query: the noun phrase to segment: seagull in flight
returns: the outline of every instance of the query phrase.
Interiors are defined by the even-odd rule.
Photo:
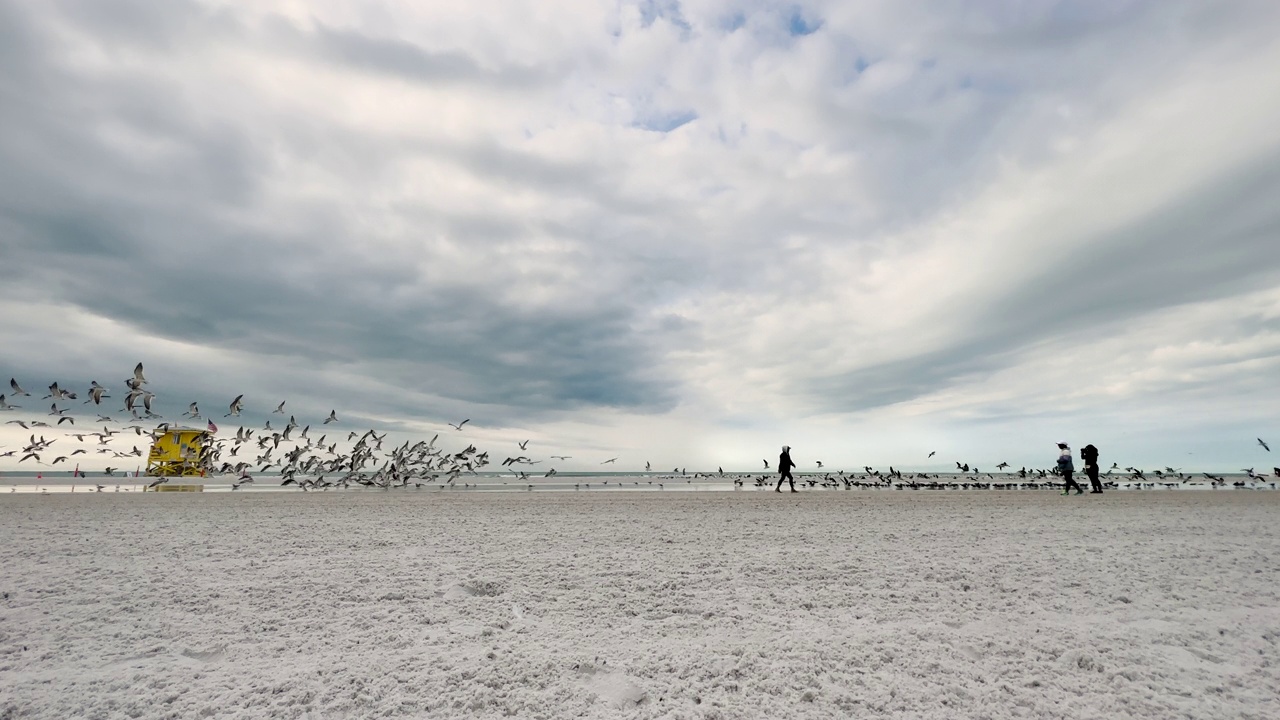
[[[56,381],[49,386],[49,395],[44,396],[43,400],[52,398],[54,401],[68,397],[74,399],[74,395],[61,389]]]
[[[105,395],[106,388],[99,384],[95,381],[91,381],[91,386],[85,404],[92,402],[96,405],[101,405],[101,400],[105,397],[110,397],[109,395]]]
[[[763,460],[764,465],[764,469],[768,470],[770,466],[769,467],[769,463],[767,459]]]
[[[619,458],[615,457],[602,462],[601,464],[610,464],[615,462],[615,461]]]
[[[1257,439],[1258,444],[1262,446],[1266,451],[1270,451],[1269,445],[1264,441],[1260,438]]]
[[[455,429],[460,431],[464,425],[471,421],[468,418],[457,424],[456,425],[452,423],[446,423],[451,427],[455,428]]]
[[[188,411],[184,412],[183,415],[196,419],[200,417],[200,415],[197,403],[198,402],[192,401],[189,406]]]
[[[551,459],[555,459],[564,460],[569,459],[573,456],[553,455],[549,457],[553,458]]]
[[[10,383],[12,391],[13,397],[22,396],[29,396],[29,393],[21,388],[17,383],[15,378],[11,378]]]
[[[147,384],[147,381],[144,376],[143,363],[139,362],[134,369],[134,382],[137,384]]]
[[[2,394],[0,394],[0,411],[6,410],[19,409],[22,407],[20,406],[10,404],[5,400],[5,396]]]
[[[273,412],[273,414],[284,414],[284,407],[287,401],[282,401]]]
[[[927,458],[929,458],[933,457],[936,453],[936,451],[932,451],[928,454]]]
[[[336,414],[336,410],[331,410],[329,416],[324,420],[323,424],[328,424],[332,422],[336,422],[337,420]]]
[[[645,469],[647,473],[648,472],[651,471],[651,466],[650,462],[646,461]]]
[[[531,440],[526,440],[522,442],[517,443],[522,451],[527,449],[527,445],[530,441]]]
[[[235,396],[237,397],[229,404],[229,412],[223,417],[239,416],[243,408],[242,397],[243,399],[243,394]]]

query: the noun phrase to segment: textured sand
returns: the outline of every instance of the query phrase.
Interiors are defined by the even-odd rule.
[[[1215,493],[1122,493],[1064,498],[1051,493],[581,493],[448,495],[411,492],[0,496],[0,718],[200,718],[526,717],[1255,718],[1280,718],[1280,494],[1229,490]]]

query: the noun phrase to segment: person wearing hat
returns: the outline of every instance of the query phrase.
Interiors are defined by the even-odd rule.
[[[781,492],[782,483],[784,479],[790,482],[790,492],[797,492],[791,472],[791,468],[795,466],[789,455],[790,446],[784,445],[778,461],[779,481],[774,491]]]
[[[1064,478],[1064,491],[1061,495],[1068,495],[1073,487],[1076,491],[1076,495],[1083,494],[1083,489],[1073,478],[1074,467],[1072,455],[1069,445],[1064,442],[1058,442],[1059,454],[1057,461],[1057,468]]]

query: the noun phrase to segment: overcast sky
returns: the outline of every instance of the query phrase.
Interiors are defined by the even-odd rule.
[[[42,417],[53,380],[80,392],[96,379],[122,397],[123,380],[140,360],[168,420],[195,399],[217,421],[240,392],[254,424],[284,399],[304,423],[338,410],[341,428],[453,434],[500,457],[528,438],[530,453],[574,455],[563,469],[590,469],[617,455],[616,468],[755,469],[789,443],[801,468],[881,466],[1050,465],[1059,440],[1101,447],[1103,463],[1227,470],[1280,465],[1254,438],[1280,438],[1280,2],[1021,2],[548,2],[0,0],[0,371],[33,393],[1,418]],[[0,448],[11,449],[27,434],[5,424]],[[444,425],[471,418],[462,435]],[[94,419],[77,401],[81,426]]]

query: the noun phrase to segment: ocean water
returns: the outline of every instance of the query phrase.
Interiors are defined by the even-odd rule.
[[[385,489],[357,486],[311,490],[305,492],[512,493],[549,492],[746,492],[772,491],[777,482],[777,475],[738,473],[710,474],[564,472],[547,479],[540,474],[524,479],[510,473],[483,472],[459,477],[454,483],[435,481],[414,483]],[[1016,474],[982,474],[980,483],[1006,487],[976,488],[973,475],[937,474],[928,479],[907,477],[896,479],[887,487],[848,486],[823,482],[835,474],[797,473],[795,486],[803,492],[1039,492],[1061,489],[1060,479],[1019,478]],[[87,477],[74,477],[71,471],[28,473],[0,472],[0,493],[141,492],[156,479],[142,474],[135,477],[133,472],[108,476],[101,472],[86,472]],[[1128,475],[1102,478],[1112,491],[1193,491],[1280,490],[1280,478],[1251,479],[1245,473],[1223,473],[1224,484],[1216,488],[1203,476],[1183,482],[1150,477],[1145,481],[1132,480]],[[304,492],[295,485],[281,486],[282,475],[273,473],[253,473],[254,482],[240,485],[236,492]],[[169,484],[203,485],[203,492],[231,492],[237,479],[234,475],[217,475],[205,478],[171,478]],[[864,475],[845,476],[866,484],[875,480]],[[1087,478],[1078,475],[1077,480],[1087,487]]]

